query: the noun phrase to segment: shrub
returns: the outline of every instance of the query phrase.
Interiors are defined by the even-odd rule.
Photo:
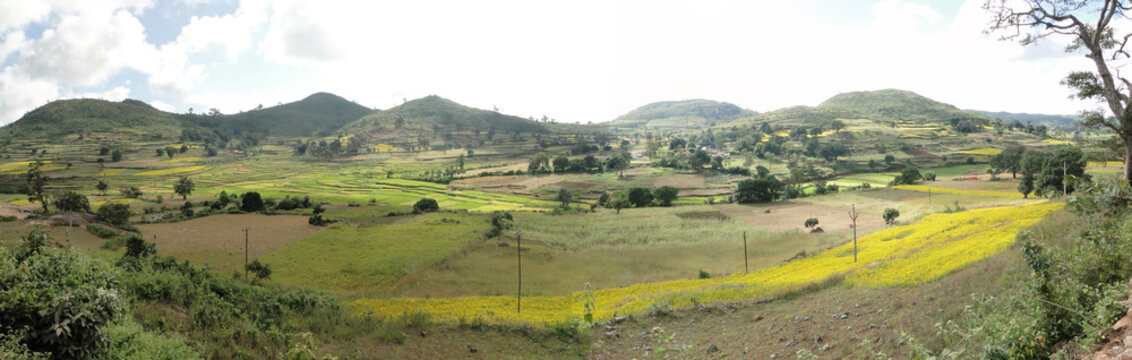
[[[818,225],[820,221],[816,218],[810,218],[805,221],[804,226],[807,228],[811,228]]]
[[[123,197],[132,198],[140,198],[143,194],[139,188],[135,186],[127,187],[120,188],[120,193]]]
[[[265,210],[265,205],[259,193],[257,192],[246,192],[241,198],[241,203],[240,210],[247,212],[256,212]]]
[[[670,186],[663,186],[656,189],[654,192],[655,197],[660,206],[665,206],[663,207],[671,206],[672,202],[676,200],[678,197],[679,190],[677,188]]]
[[[896,222],[894,220],[900,216],[900,212],[893,208],[886,208],[882,215],[884,220],[887,225],[891,225]]]
[[[124,257],[131,258],[141,258],[153,255],[157,253],[155,244],[146,241],[139,236],[134,235],[127,238],[125,242],[126,250]]]
[[[129,218],[131,214],[128,204],[116,203],[109,203],[103,205],[98,208],[97,213],[98,218],[103,221],[119,227],[129,224]]]
[[[320,214],[315,214],[308,217],[308,222],[310,225],[323,226],[330,224],[332,221],[325,218]]]
[[[629,194],[628,192],[629,202],[635,207],[644,207],[649,206],[652,202],[653,198],[653,194],[649,189],[641,187],[635,187],[630,189]]]
[[[439,206],[436,200],[429,198],[423,198],[416,202],[413,206],[413,212],[416,214],[439,211]]]
[[[272,271],[269,265],[261,262],[257,259],[246,265],[246,270],[252,272],[255,276],[257,280],[265,280],[270,278]]]
[[[706,271],[701,269],[700,271],[699,269],[698,275],[700,279],[706,279],[711,278],[711,274],[710,273]]]
[[[103,239],[109,239],[118,236],[117,232],[107,228],[94,224],[87,224],[86,227],[88,231]]]
[[[53,201],[53,205],[61,211],[68,212],[90,212],[90,203],[86,196],[74,191],[69,191],[59,196]]]
[[[496,211],[492,213],[491,222],[492,227],[485,235],[489,238],[496,237],[502,234],[503,231],[511,229],[513,226],[513,216],[508,212]]]

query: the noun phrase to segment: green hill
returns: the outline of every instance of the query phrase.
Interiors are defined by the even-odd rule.
[[[657,102],[645,105],[631,111],[606,124],[613,128],[636,128],[645,127],[653,129],[675,128],[690,129],[697,129],[710,127],[714,125],[757,114],[757,112],[741,108],[730,103],[701,99]]]
[[[890,89],[883,90],[852,92],[839,94],[826,100],[817,106],[820,109],[827,110],[839,113],[844,117],[853,118],[867,118],[878,122],[893,121],[908,123],[936,123],[951,124],[966,120],[971,120],[984,123],[990,120],[987,116],[972,112],[959,109],[952,105],[939,102],[909,91]]]
[[[180,115],[184,118],[207,127],[267,134],[277,136],[322,136],[331,134],[343,126],[373,112],[373,110],[329,93],[315,93],[301,100],[277,106],[235,114],[215,116],[193,115]]]
[[[17,139],[59,138],[67,135],[104,133],[119,138],[176,139],[184,128],[198,128],[198,125],[152,107],[141,101],[129,99],[119,102],[91,99],[70,99],[53,101],[26,114],[18,120],[0,129],[0,135],[7,136]]]
[[[1053,115],[1041,114],[1021,113],[999,112],[994,112],[975,110],[968,110],[970,111],[982,114],[989,117],[1000,119],[1006,122],[1011,122],[1016,120],[1023,124],[1031,123],[1035,125],[1045,125],[1049,127],[1071,127],[1079,124],[1078,117],[1073,115]]]
[[[476,130],[515,133],[543,133],[548,132],[547,128],[538,122],[496,112],[478,109],[462,105],[447,99],[433,95],[407,102],[387,110],[370,114],[342,127],[343,133],[363,135],[374,138],[385,138],[405,136],[424,133],[433,133],[439,130],[458,131],[471,131]]]

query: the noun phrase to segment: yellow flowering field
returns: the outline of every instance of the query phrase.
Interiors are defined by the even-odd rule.
[[[150,176],[167,175],[185,173],[197,171],[204,168],[203,164],[197,166],[177,167],[164,169],[145,171],[134,174],[140,176]]]
[[[1035,223],[1050,212],[1061,208],[1064,204],[1033,204],[1019,206],[978,209],[957,213],[928,215],[915,224],[886,228],[858,239],[858,262],[853,261],[852,243],[847,243],[810,257],[745,274],[735,274],[718,278],[645,283],[593,291],[594,319],[607,319],[616,315],[642,312],[661,302],[675,308],[689,307],[697,303],[748,301],[784,294],[840,276],[848,276],[848,283],[859,286],[884,286],[918,284],[939,277],[1005,249],[1013,240],[1019,230]],[[519,323],[542,325],[581,317],[584,307],[584,293],[579,292],[566,297],[539,296],[524,297],[522,314],[515,311],[515,296],[478,296],[454,298],[389,298],[356,300],[352,304],[359,315],[393,317],[415,312],[427,312],[437,321],[453,322],[480,319],[494,323]]]
[[[1002,151],[1001,149],[991,148],[982,148],[978,149],[974,149],[961,151],[961,153],[973,155],[996,155],[1001,153]]]
[[[392,145],[386,144],[378,144],[374,146],[375,152],[379,153],[386,152],[390,152],[396,149],[396,147]]]
[[[29,166],[33,161],[21,161],[19,162],[13,162],[0,164],[0,174],[14,174],[27,173]],[[60,170],[66,167],[62,165],[52,164],[51,161],[43,161],[44,165],[39,169],[42,171],[49,171]]]
[[[1022,194],[1018,192],[979,190],[969,190],[948,188],[922,185],[899,185],[891,187],[897,189],[924,192],[942,193],[964,195],[995,197],[1018,198],[1023,198]]]

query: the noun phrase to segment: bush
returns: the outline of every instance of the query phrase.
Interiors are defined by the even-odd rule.
[[[99,207],[96,213],[99,219],[110,224],[121,227],[129,224],[129,218],[131,214],[128,204],[116,203],[108,203]]]
[[[116,231],[94,224],[86,224],[86,229],[93,234],[103,239],[108,239],[113,238],[119,235]]]
[[[246,265],[246,270],[252,272],[255,276],[257,280],[265,280],[270,278],[272,271],[269,265],[261,262],[257,259]]]
[[[90,203],[86,196],[74,191],[69,191],[59,196],[53,201],[53,205],[61,211],[66,212],[90,212]]]
[[[491,222],[492,227],[485,235],[489,238],[497,237],[502,234],[503,231],[511,229],[513,226],[513,216],[508,212],[496,211],[492,213]]]
[[[143,194],[139,188],[135,186],[127,187],[120,188],[120,193],[123,197],[132,198],[140,198]]]
[[[895,219],[900,216],[900,212],[893,208],[886,208],[882,215],[884,220],[887,225],[891,225],[895,223]]]
[[[416,202],[413,206],[413,211],[415,214],[419,214],[427,212],[435,212],[440,210],[439,206],[436,200],[429,198],[423,198]]]
[[[308,217],[308,221],[309,225],[324,226],[329,224],[333,222],[323,217],[321,214],[315,214]]]
[[[644,207],[649,206],[652,202],[653,198],[653,194],[649,189],[641,187],[634,187],[636,188],[631,188],[628,194],[629,202],[635,207]]]
[[[677,188],[670,186],[663,186],[656,189],[654,192],[655,197],[659,205],[664,207],[671,206],[672,202],[676,200],[678,197],[679,190]]]
[[[811,228],[818,225],[820,221],[816,218],[809,218],[804,222],[804,226],[807,228]]]

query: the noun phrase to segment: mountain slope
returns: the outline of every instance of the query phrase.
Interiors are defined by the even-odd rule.
[[[757,112],[741,108],[729,103],[703,99],[695,99],[691,100],[658,102],[645,105],[631,111],[607,123],[612,128],[636,128],[645,127],[657,129],[662,128],[675,128],[696,129],[709,127],[714,125],[757,114]]]
[[[186,119],[208,127],[221,128],[248,132],[265,133],[277,136],[321,136],[331,134],[343,126],[375,111],[330,93],[315,93],[301,100],[277,106],[235,114],[215,116],[191,115],[181,115]]]
[[[1023,124],[1032,123],[1035,125],[1045,125],[1051,127],[1065,127],[1077,125],[1079,123],[1077,117],[1072,115],[1055,115],[1041,114],[1021,113],[999,112],[993,112],[977,110],[968,110],[974,112],[979,113],[992,118],[997,118],[1007,122],[1011,122],[1017,120]]]
[[[433,132],[440,129],[455,131],[479,129],[486,132],[492,129],[498,132],[542,133],[549,131],[546,127],[534,121],[504,114],[468,107],[438,96],[433,95],[407,102],[384,111],[370,114],[342,127],[342,132],[377,137],[397,136],[413,133]]]
[[[952,105],[939,102],[909,91],[890,89],[883,90],[852,92],[839,94],[826,100],[817,106],[821,109],[835,111],[849,117],[866,118],[876,121],[891,121],[921,123],[953,123],[965,120],[972,120],[984,122],[991,120],[984,115],[959,109]]]
[[[119,102],[91,99],[70,99],[53,101],[26,114],[18,120],[0,129],[0,135],[16,138],[56,138],[74,134],[109,133],[122,138],[177,138],[183,129],[200,127],[198,125],[152,107],[138,100],[127,99]]]

